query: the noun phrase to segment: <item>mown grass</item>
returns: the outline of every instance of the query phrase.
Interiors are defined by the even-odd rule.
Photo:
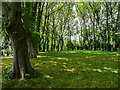
[[[30,88],[117,88],[118,86],[118,60],[119,52],[102,51],[98,51],[80,50],[69,51],[71,50],[67,51],[53,52],[39,52],[38,58],[37,59],[35,58],[30,59],[32,66],[36,72],[37,73],[37,77],[27,79],[27,78],[24,80],[15,79],[11,80],[7,79],[2,79],[3,81],[2,86],[3,84],[3,88],[25,88],[29,87]],[[9,65],[9,66],[12,65],[12,58],[3,58],[2,60],[2,64],[3,68],[2,69]]]

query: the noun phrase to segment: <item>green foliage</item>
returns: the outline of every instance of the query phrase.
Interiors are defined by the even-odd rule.
[[[3,80],[4,79],[11,80],[10,78],[10,74],[8,73],[11,69],[11,65],[9,65],[4,67],[3,66],[2,75]]]
[[[25,77],[30,78],[32,76],[29,74],[25,74]]]
[[[25,74],[25,77],[28,79],[40,77],[42,76],[42,73],[41,72],[43,71],[35,69],[34,70],[33,74]]]

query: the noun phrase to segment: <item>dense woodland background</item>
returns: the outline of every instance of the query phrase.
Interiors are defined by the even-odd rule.
[[[116,2],[29,2],[22,2],[21,5],[21,10],[22,16],[21,20],[23,24],[25,30],[27,34],[27,40],[29,55],[32,57],[36,57],[37,52],[46,51],[52,51],[71,50],[114,50],[119,51],[120,49],[120,33],[119,35],[120,29],[119,22],[120,18],[119,14],[120,10],[120,3]],[[12,52],[11,46],[10,48],[11,42],[11,41],[7,33],[3,22],[2,26],[1,37],[1,41],[0,41],[2,45],[0,48],[1,50],[2,56],[7,56],[12,55],[11,50]],[[3,6],[7,7],[8,3],[3,3]],[[0,20],[2,19],[1,17]]]

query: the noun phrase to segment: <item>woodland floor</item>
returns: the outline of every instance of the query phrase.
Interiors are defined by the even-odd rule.
[[[51,52],[40,52],[37,59],[35,58],[30,59],[32,66],[34,69],[36,76],[31,76],[26,74],[26,78],[27,77],[25,80],[15,79],[14,80],[9,78],[8,77],[6,73],[11,67],[12,65],[12,58],[2,58],[2,67],[3,74],[2,85],[3,88],[118,88],[118,56],[120,52],[110,51],[99,51],[79,50],[69,51],[71,50],[67,51]]]

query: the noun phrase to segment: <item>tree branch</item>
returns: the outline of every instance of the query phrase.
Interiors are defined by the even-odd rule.
[[[50,14],[45,17],[47,17],[56,12],[57,11],[61,10],[65,5],[66,3],[65,4],[56,10],[50,13]]]

